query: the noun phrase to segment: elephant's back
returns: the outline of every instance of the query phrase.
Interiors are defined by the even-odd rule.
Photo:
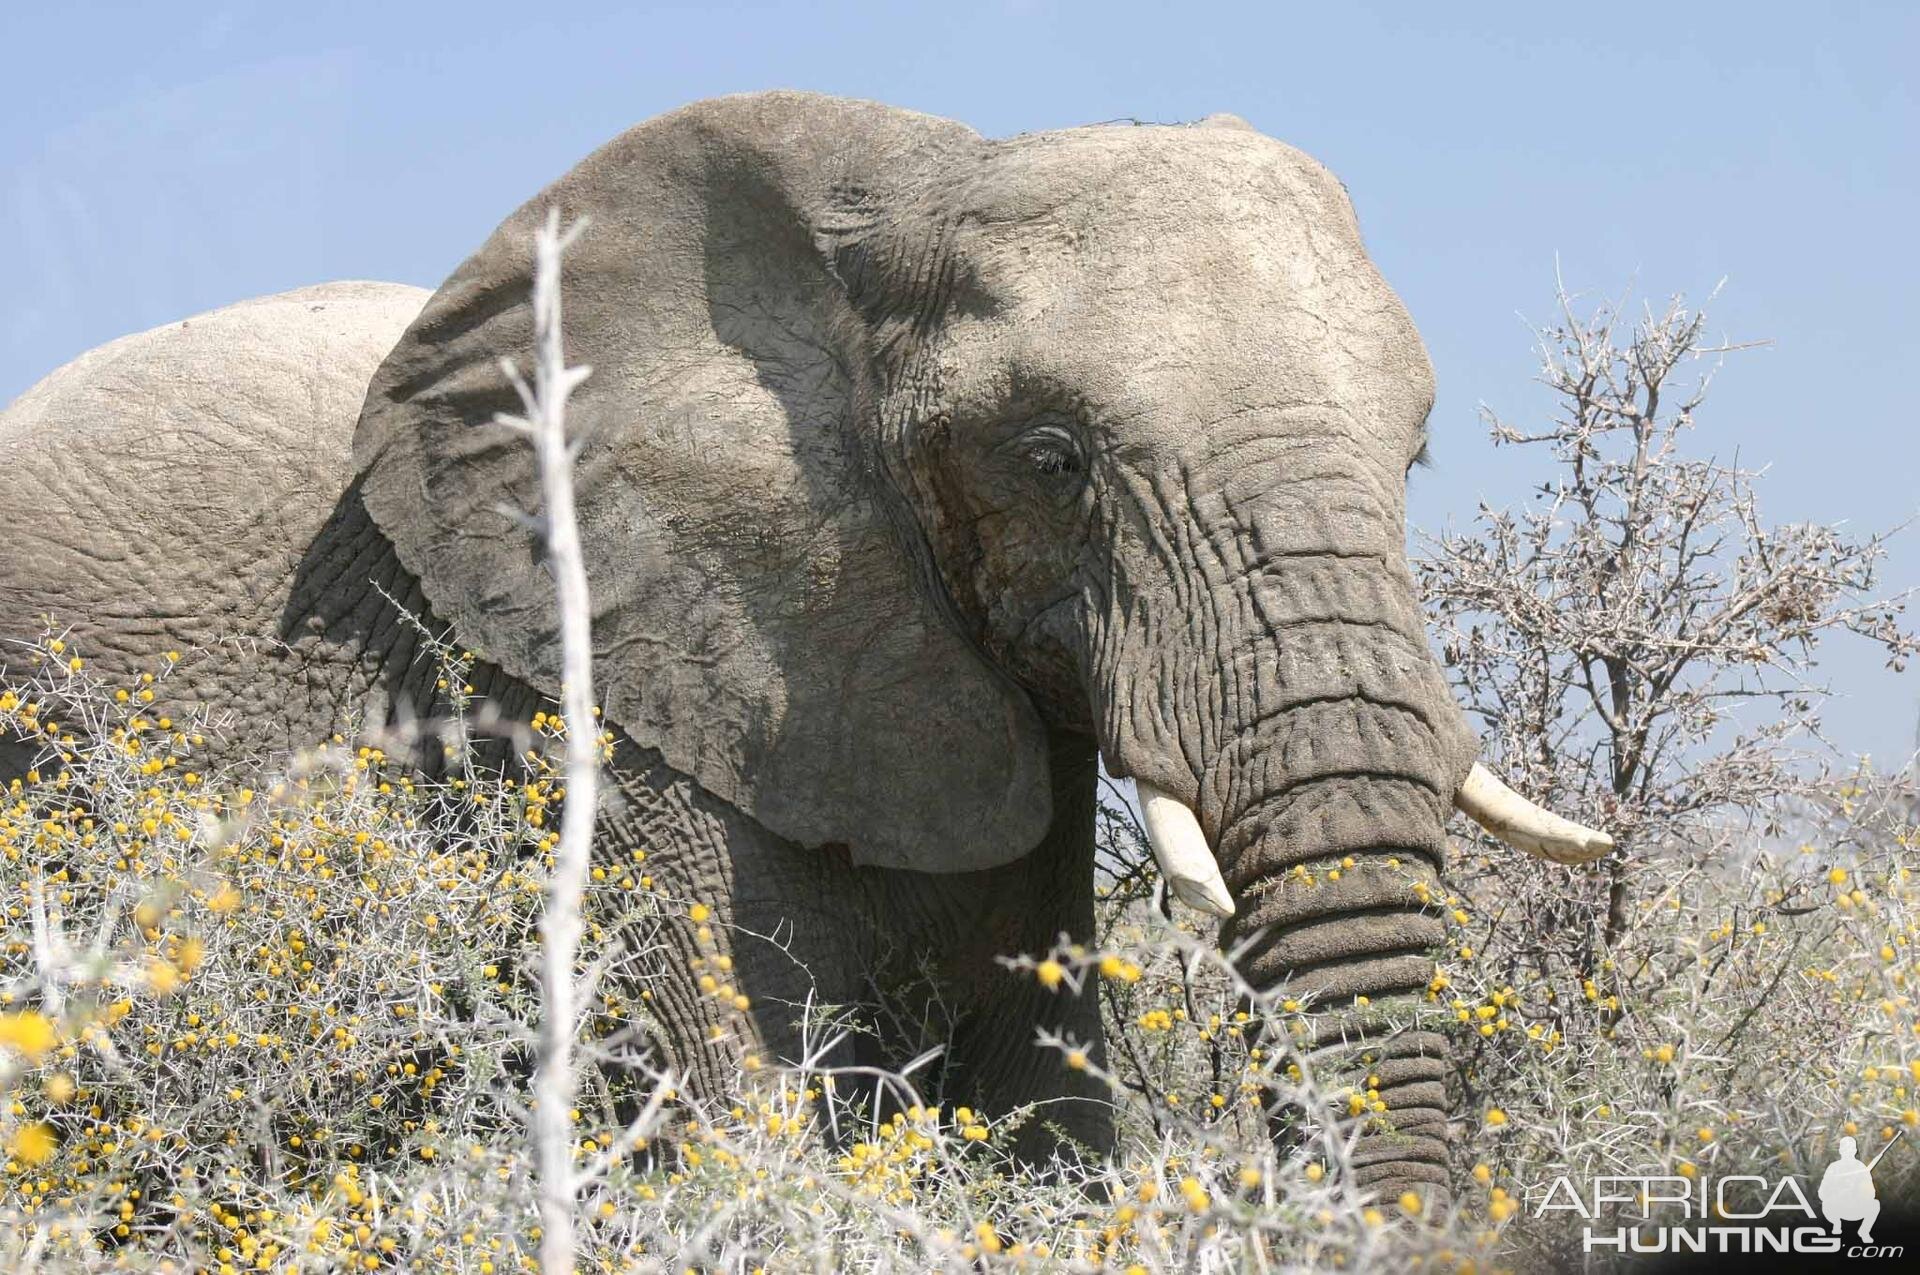
[[[214,451],[253,458],[273,450],[279,467],[321,466],[338,471],[372,373],[431,294],[405,285],[355,281],[317,285],[242,302],[111,341],[82,354],[36,383],[0,413],[0,448],[11,460],[46,455],[54,466],[110,461],[164,479],[177,467],[201,468]],[[345,434],[313,428],[345,422]]]
[[[364,392],[373,372],[430,295],[421,289],[369,281],[314,286],[237,304],[104,344],[53,372],[0,413],[0,474],[6,474],[14,498],[0,504],[0,666],[18,665],[16,641],[36,639],[50,619],[104,676],[116,680],[153,666],[163,652],[261,638],[263,622],[277,616],[307,544],[325,523],[350,478],[351,443]]]

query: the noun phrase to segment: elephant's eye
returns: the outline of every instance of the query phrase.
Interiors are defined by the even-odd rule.
[[[1021,439],[1018,450],[1023,459],[1036,471],[1047,478],[1070,479],[1079,475],[1084,470],[1084,459],[1077,440],[1065,431],[1054,427],[1047,427],[1029,433]]]

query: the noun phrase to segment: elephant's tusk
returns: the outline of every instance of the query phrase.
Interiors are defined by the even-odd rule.
[[[1175,896],[1192,908],[1223,918],[1234,915],[1235,906],[1193,811],[1183,802],[1146,781],[1136,780],[1146,834],[1162,876]]]
[[[1613,839],[1606,833],[1591,829],[1544,810],[1510,788],[1482,765],[1476,762],[1455,795],[1455,805],[1498,839],[1522,851],[1563,864],[1586,863],[1602,857],[1613,849]]]

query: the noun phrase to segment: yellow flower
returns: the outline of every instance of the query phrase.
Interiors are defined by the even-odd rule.
[[[1078,1071],[1085,1069],[1088,1061],[1087,1056],[1083,1050],[1073,1050],[1066,1054],[1065,1061],[1068,1068]]]
[[[30,1061],[36,1060],[56,1045],[56,1033],[52,1022],[43,1015],[32,1011],[0,1014],[0,1046],[10,1047],[23,1055]]]
[[[20,1126],[10,1140],[10,1152],[15,1158],[28,1165],[39,1165],[50,1159],[54,1154],[57,1144],[51,1128],[43,1122]]]
[[[1036,976],[1041,983],[1050,989],[1057,988],[1064,978],[1064,969],[1056,960],[1048,959],[1039,963],[1035,971]]]
[[[1843,884],[1847,881],[1848,877],[1847,871],[1842,868],[1836,867],[1831,869],[1828,875],[1828,879],[1830,883],[1837,886]]]
[[[1509,1117],[1498,1107],[1488,1109],[1485,1116],[1485,1124],[1490,1127],[1500,1127],[1507,1123]]]
[[[166,961],[156,959],[149,962],[145,970],[145,978],[149,988],[159,995],[168,995],[178,988],[180,980],[180,970],[174,965]]]
[[[703,923],[711,917],[711,911],[704,903],[694,903],[689,910],[689,918],[696,923]]]
[[[1402,1210],[1411,1216],[1418,1216],[1423,1208],[1423,1202],[1418,1194],[1412,1191],[1407,1191],[1400,1196],[1398,1201]]]

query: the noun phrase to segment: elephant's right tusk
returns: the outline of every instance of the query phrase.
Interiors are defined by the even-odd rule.
[[[1192,908],[1223,918],[1234,916],[1235,906],[1193,811],[1183,802],[1146,781],[1136,780],[1146,834],[1162,876],[1175,896]]]
[[[1613,840],[1607,834],[1573,822],[1541,808],[1517,793],[1479,763],[1475,763],[1454,797],[1456,806],[1498,839],[1525,852],[1563,864],[1585,863],[1601,858],[1613,849]]]

